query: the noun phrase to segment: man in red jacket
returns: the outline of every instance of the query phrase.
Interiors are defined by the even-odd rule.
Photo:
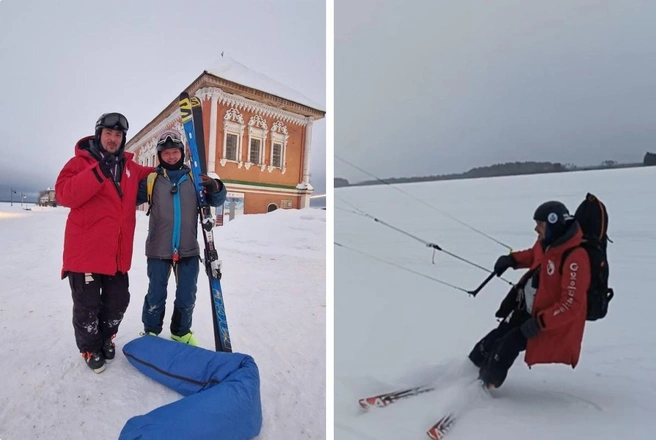
[[[587,309],[587,291],[590,284],[590,264],[587,252],[580,246],[583,235],[580,227],[563,204],[554,200],[539,205],[534,215],[538,240],[532,248],[498,257],[494,270],[498,277],[509,268],[517,269],[524,268],[530,269],[511,290],[503,301],[495,316],[504,320],[475,345],[469,356],[470,360],[480,369],[480,377],[489,388],[498,388],[505,381],[508,371],[521,351],[526,350],[525,361],[528,366],[543,363],[560,363],[570,365],[575,368],[579,359]]]
[[[114,338],[130,300],[128,272],[131,264],[136,217],[137,196],[139,184],[155,168],[141,166],[134,162],[132,153],[124,152],[127,132],[129,127],[127,119],[120,113],[106,113],[96,121],[95,135],[82,138],[75,146],[75,156],[66,163],[58,176],[55,187],[56,198],[59,204],[70,208],[65,231],[63,256],[62,279],[68,277],[73,299],[73,325],[77,345],[88,366],[96,373],[103,372],[106,363],[115,357]]]

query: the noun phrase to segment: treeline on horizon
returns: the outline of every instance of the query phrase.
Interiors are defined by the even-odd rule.
[[[382,184],[389,184],[448,180],[493,177],[547,173],[618,168],[626,168],[656,165],[656,153],[646,152],[642,163],[635,163],[621,164],[615,161],[607,160],[596,166],[578,166],[571,164],[567,164],[547,162],[509,162],[474,168],[462,173],[412,177],[389,178],[378,180],[369,180],[350,184],[347,179],[334,177],[334,188],[349,186],[360,186]]]

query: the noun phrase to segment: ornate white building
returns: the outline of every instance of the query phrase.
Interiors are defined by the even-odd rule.
[[[217,65],[205,71],[185,89],[191,95],[199,98],[202,104],[208,175],[215,172],[225,184],[230,194],[225,206],[225,216],[231,218],[242,212],[246,214],[267,212],[279,208],[308,208],[312,188],[309,177],[313,121],[325,117],[325,110],[297,92],[228,58],[222,58]],[[156,141],[159,133],[170,128],[178,130],[184,140],[177,93],[172,102],[126,144],[126,150],[135,153],[135,161],[145,165],[157,166]]]

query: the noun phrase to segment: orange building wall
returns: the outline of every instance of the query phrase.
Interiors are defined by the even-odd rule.
[[[299,209],[300,198],[299,196],[291,195],[269,194],[245,193],[244,202],[244,214],[249,214],[266,213],[269,204],[274,203],[280,210],[282,207],[282,200],[291,200],[292,204],[291,208],[295,209]],[[234,192],[239,192],[239,190],[235,190]],[[228,189],[230,191],[229,186]]]
[[[217,104],[217,110],[215,164],[216,173],[223,179],[255,183],[265,183],[290,187],[295,187],[302,179],[302,172],[305,137],[305,127],[281,120],[288,130],[287,144],[285,151],[285,173],[276,168],[269,172],[266,167],[263,172],[259,166],[252,166],[247,170],[243,164],[240,169],[237,163],[227,161],[224,167],[219,162],[223,157],[224,140],[225,132],[223,125],[224,117],[227,112],[232,106]],[[246,163],[248,156],[248,123],[251,117],[257,114],[249,111],[239,109],[245,124],[241,138],[241,161]],[[203,118],[205,130],[205,136],[206,154],[209,161],[210,133],[210,122],[211,106],[209,100],[204,100],[203,105]],[[268,129],[265,143],[264,162],[267,167],[270,163],[271,145],[271,134],[270,130],[273,124],[277,119],[260,115],[266,121]]]
[[[228,192],[243,193],[243,214],[266,213],[269,205],[274,204],[279,209],[301,209],[302,195],[294,194],[271,193],[282,188],[293,189],[303,180],[303,170],[306,127],[272,116],[265,116],[257,111],[253,112],[233,105],[217,102],[216,123],[216,138],[214,164],[214,171],[225,182]],[[242,115],[244,124],[241,136],[241,167],[236,162],[227,162],[222,166],[225,132],[224,127],[224,116],[233,107]],[[248,158],[249,139],[248,141],[249,120],[256,115],[262,117],[266,122],[267,127],[264,145],[264,171],[260,165],[252,165],[246,170],[245,163]],[[276,168],[269,172],[272,133],[271,128],[276,121],[280,121],[287,128],[287,139],[284,160],[285,173]],[[211,99],[202,99],[202,108],[206,158],[210,161],[211,108],[212,104]],[[235,187],[237,183],[260,185],[259,188],[243,188]],[[141,151],[136,151],[134,160],[138,162]],[[147,136],[155,136],[159,133],[152,133]],[[166,128],[173,128],[173,122]]]

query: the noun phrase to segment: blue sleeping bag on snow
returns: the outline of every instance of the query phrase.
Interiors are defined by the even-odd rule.
[[[217,352],[147,335],[133,340],[124,346],[123,352],[130,363],[145,375],[187,397],[158,408],[146,414],[129,419],[121,431],[119,440],[180,439],[244,440],[251,439],[259,434],[262,424],[259,370],[252,357],[244,354]]]

